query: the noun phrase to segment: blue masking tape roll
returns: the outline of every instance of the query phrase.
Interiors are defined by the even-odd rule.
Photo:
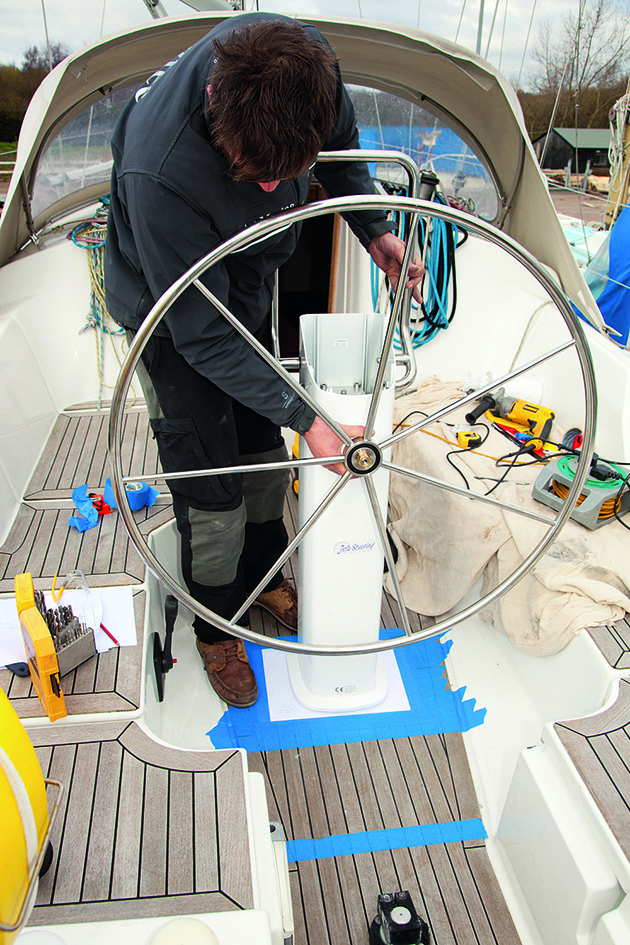
[[[152,506],[160,492],[147,485],[144,481],[125,483],[125,489],[130,508],[134,511],[138,510],[146,506]],[[104,496],[104,501],[112,508],[117,508],[117,506],[110,478],[108,478],[105,485]]]
[[[148,504],[149,492],[149,488],[148,483],[140,482],[125,483],[125,488],[130,508],[134,511],[144,507]]]

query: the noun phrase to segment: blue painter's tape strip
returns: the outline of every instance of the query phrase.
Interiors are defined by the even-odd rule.
[[[245,643],[249,659],[259,684],[259,700],[250,708],[229,708],[208,734],[215,748],[243,748],[251,752],[336,744],[429,734],[465,731],[484,722],[485,709],[476,708],[474,700],[465,698],[465,689],[451,690],[446,688],[442,665],[453,642],[433,638],[396,649],[396,658],[410,706],[410,711],[357,714],[272,722],[270,717],[261,646]],[[400,635],[398,630],[383,630],[380,638],[389,638]]]
[[[287,842],[287,856],[289,862],[296,862],[387,850],[401,849],[454,842],[487,839],[487,834],[480,818],[468,820],[388,829],[331,836],[318,839],[307,838]]]

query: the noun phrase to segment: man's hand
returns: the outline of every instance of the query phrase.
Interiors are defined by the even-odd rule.
[[[327,424],[320,418],[316,416],[310,429],[304,434],[304,438],[313,456],[317,458],[339,455],[344,452],[345,445]],[[365,426],[350,426],[340,425],[350,438],[363,438],[365,434]],[[341,463],[335,463],[324,467],[339,475],[343,475],[346,471],[345,465]]]
[[[389,278],[394,290],[397,285],[405,249],[405,243],[389,231],[373,239],[368,246],[368,252],[376,264]],[[413,288],[413,297],[419,304],[421,297],[420,282],[424,273],[424,269],[417,255],[414,260],[410,263],[406,288]]]

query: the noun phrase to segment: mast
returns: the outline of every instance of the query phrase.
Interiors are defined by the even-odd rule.
[[[610,112],[611,136],[611,141],[609,154],[611,162],[611,173],[609,193],[604,223],[607,229],[611,228],[620,212],[628,204],[628,194],[630,175],[630,125],[628,121],[630,106],[630,79],[629,79],[625,95],[614,105]]]
[[[480,0],[479,15],[476,48],[476,53],[481,56],[481,46],[483,26],[484,14],[484,0]]]
[[[155,18],[165,17],[168,15],[166,10],[163,6],[160,0],[144,0],[145,4],[147,7],[152,17]]]

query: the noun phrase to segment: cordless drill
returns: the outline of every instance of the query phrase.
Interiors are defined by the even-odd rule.
[[[470,413],[466,414],[466,422],[473,425],[485,411],[495,412],[499,417],[526,427],[533,437],[545,440],[549,437],[555,415],[549,408],[505,395],[505,388],[501,387],[494,395],[486,395]]]

